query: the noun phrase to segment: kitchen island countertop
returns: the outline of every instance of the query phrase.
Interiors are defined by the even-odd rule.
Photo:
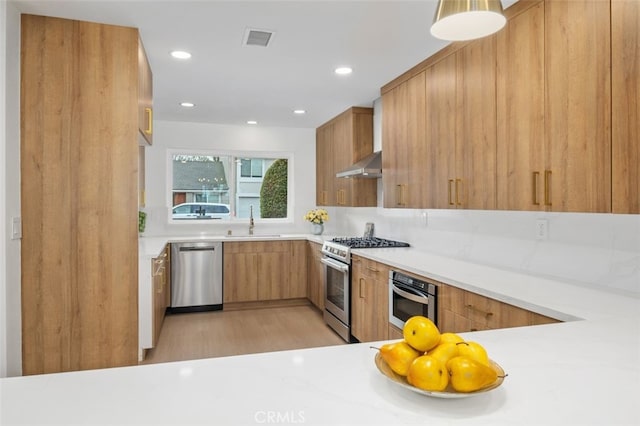
[[[567,321],[563,323],[460,334],[465,338],[480,342],[508,374],[502,386],[490,392],[463,399],[438,399],[418,394],[392,383],[379,373],[374,363],[375,348],[383,342],[357,344],[111,369],[0,379],[0,424],[177,424],[307,424],[314,425],[399,424],[582,425],[640,425],[640,301],[638,297],[565,282],[519,274],[420,252],[410,249],[353,250],[357,254]]]

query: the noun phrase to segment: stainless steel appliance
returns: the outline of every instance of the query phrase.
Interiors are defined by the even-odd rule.
[[[171,269],[172,273],[171,288],[171,297],[170,312],[178,312],[217,310],[222,309],[222,290],[223,286],[222,275],[222,242],[186,242],[184,243],[172,243]]]
[[[430,319],[437,325],[437,286],[429,282],[417,279],[397,271],[391,270],[389,276],[389,322],[401,329],[402,329],[406,320],[413,316],[420,315],[424,316]]]
[[[408,243],[376,238],[349,237],[347,238],[335,238],[331,241],[324,241],[321,251],[324,255],[321,261],[325,269],[325,307],[324,318],[326,323],[347,342],[351,341],[350,322],[351,262],[351,248],[401,247],[408,247]]]

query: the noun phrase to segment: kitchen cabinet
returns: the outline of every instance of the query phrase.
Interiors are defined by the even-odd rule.
[[[361,342],[384,340],[388,339],[389,307],[389,269],[386,265],[356,255],[352,256],[351,334]]]
[[[456,96],[457,100],[456,129],[456,173],[448,178],[448,205],[453,208],[496,210],[496,157],[497,153],[496,136],[496,36],[490,36],[473,42],[465,46],[457,52],[457,73]]]
[[[545,71],[546,77],[545,100],[545,123],[547,167],[545,177],[546,196],[544,200],[550,210],[568,212],[611,212],[611,88],[610,67],[611,61],[610,38],[610,2],[593,0],[583,1],[569,1],[547,0],[545,4]]]
[[[224,256],[223,303],[267,301],[306,298],[307,294],[306,265],[306,241],[264,241],[242,242],[225,242],[223,246]]]
[[[498,130],[497,134],[498,152],[497,158],[498,166],[498,208],[506,210],[545,210],[549,200],[545,200],[544,182],[546,166],[545,153],[545,61],[545,32],[544,1],[539,3],[510,19],[503,30],[497,34],[497,100]]]
[[[138,61],[139,35],[137,29],[23,14],[21,25],[21,205],[22,227],[21,253],[22,369],[24,375],[133,365],[138,363]]]
[[[139,38],[138,49],[138,89],[139,93],[138,100],[138,126],[140,132],[147,144],[151,145],[153,140],[153,78],[152,73],[142,41]]]
[[[307,291],[308,297],[312,304],[322,311],[324,311],[324,301],[325,297],[324,280],[324,268],[321,262],[323,256],[321,252],[321,244],[309,241],[307,245],[307,272],[308,276],[307,280],[308,284]]]
[[[344,169],[373,152],[373,108],[352,107],[316,129],[316,203],[320,206],[343,206],[356,207],[377,206],[377,188],[376,179],[364,178],[337,178],[336,173]]]
[[[441,283],[438,287],[438,324],[441,332],[451,332],[458,333],[472,331],[534,325],[558,322],[557,320],[483,296]]]
[[[612,213],[640,213],[640,60],[640,38],[639,34],[640,22],[640,2],[633,0],[616,0],[611,2],[611,22],[612,38],[611,42],[612,98],[612,204]]]
[[[395,326],[391,324],[388,324],[388,339],[391,340],[404,340],[404,338],[402,330]]]
[[[170,304],[170,252],[168,243],[162,253],[159,257],[152,259],[152,276],[153,298],[153,345],[155,348],[160,333],[165,316],[167,308]]]
[[[424,71],[382,95],[382,102],[383,106],[382,129],[382,151],[383,185],[385,189],[383,202],[385,207],[412,208],[420,208],[424,206],[424,195],[426,171],[425,162],[426,112],[425,90],[426,81]]]
[[[425,163],[422,168],[426,174],[426,178],[420,185],[427,188],[425,208],[432,208],[439,209],[452,208],[456,206],[455,193],[451,192],[455,189],[455,180],[452,185],[451,178],[455,179],[456,173],[456,150],[451,148],[456,146],[457,76],[457,54],[451,54],[426,69],[426,115],[427,123]]]

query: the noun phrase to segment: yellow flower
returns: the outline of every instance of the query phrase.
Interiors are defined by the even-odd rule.
[[[322,224],[330,219],[328,213],[325,209],[314,209],[316,210],[311,210],[304,215],[304,220],[317,224]]]

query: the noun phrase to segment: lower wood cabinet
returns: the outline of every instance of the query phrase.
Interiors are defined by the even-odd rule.
[[[223,303],[264,301],[303,298],[307,297],[306,241],[302,240],[297,241],[263,241],[241,242],[225,242],[223,246],[224,258]]]
[[[312,304],[322,311],[324,310],[325,289],[324,288],[324,269],[321,263],[322,254],[321,251],[321,244],[312,242],[307,242],[307,295]]]
[[[554,319],[483,296],[454,287],[442,284],[438,289],[439,328],[441,332],[464,332],[552,323],[560,322]]]
[[[388,327],[389,317],[388,313],[389,305],[388,282],[389,266],[354,255],[352,257],[351,334],[361,342],[384,340],[388,339],[389,333]]]

